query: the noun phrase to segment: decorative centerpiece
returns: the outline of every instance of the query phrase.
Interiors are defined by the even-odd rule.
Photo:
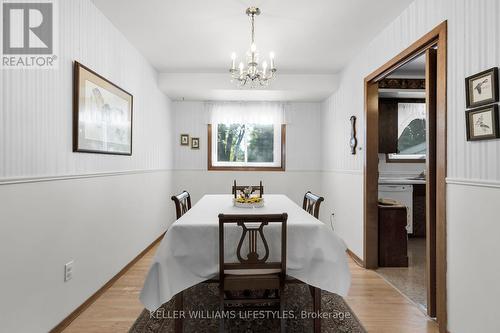
[[[264,200],[262,197],[256,196],[251,196],[253,190],[251,186],[244,189],[243,190],[241,194],[237,197],[233,198],[233,203],[235,207],[246,208],[260,208],[264,206]]]

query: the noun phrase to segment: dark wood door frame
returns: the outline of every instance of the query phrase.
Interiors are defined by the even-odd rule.
[[[365,141],[364,188],[364,259],[365,267],[372,269],[378,267],[378,126],[378,82],[396,69],[416,58],[432,48],[436,48],[437,71],[435,93],[435,162],[434,167],[428,163],[428,167],[435,173],[435,226],[435,273],[436,306],[434,310],[439,326],[439,332],[446,333],[447,323],[446,294],[446,163],[447,151],[446,132],[447,96],[447,22],[445,21],[418,40],[409,47],[365,78],[364,82],[365,90]]]

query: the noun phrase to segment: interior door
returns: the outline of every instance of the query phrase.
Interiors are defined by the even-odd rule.
[[[436,317],[436,146],[436,134],[437,84],[437,49],[431,48],[426,51],[426,101],[427,119],[426,123],[427,143],[427,151],[426,162],[427,166],[426,179],[426,242],[427,298],[427,312],[430,317]]]

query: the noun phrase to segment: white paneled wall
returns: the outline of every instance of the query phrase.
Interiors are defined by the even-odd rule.
[[[448,183],[447,213],[448,237],[448,301],[449,331],[456,333],[475,331],[487,332],[500,331],[497,306],[485,306],[493,295],[500,295],[499,284],[491,283],[490,272],[500,270],[498,263],[490,261],[487,257],[500,251],[492,217],[498,215],[495,206],[484,203],[481,199],[498,198],[500,187],[500,140],[467,142],[465,138],[465,96],[464,77],[500,64],[500,0],[416,0],[400,16],[377,36],[343,71],[339,89],[322,104],[322,141],[331,145],[323,145],[323,192],[328,194],[324,207],[343,212],[344,206],[362,212],[362,187],[351,184],[362,184],[363,150],[353,157],[348,149],[350,115],[357,115],[360,149],[364,149],[364,94],[363,79],[372,72],[443,21],[448,19]],[[336,229],[355,253],[362,257],[362,214],[343,214],[343,219],[336,219]],[[487,266],[483,275],[473,268],[466,269],[471,262],[464,261],[464,253],[470,254],[468,258],[474,261],[470,267]],[[463,218],[471,215],[469,205],[481,206],[481,210],[471,219]],[[468,202],[465,198],[465,192],[474,195],[474,201]],[[474,230],[475,238],[469,239],[470,230]],[[354,177],[349,184],[345,182],[345,177]],[[467,286],[475,286],[472,294]],[[356,204],[352,208],[352,200],[357,200]],[[467,186],[455,185],[466,182]],[[475,224],[471,220],[481,220]]]
[[[170,125],[169,100],[157,87],[157,74],[148,62],[144,59],[94,6],[89,0],[58,1],[60,22],[59,37],[59,68],[55,70],[1,70],[0,75],[0,180],[11,178],[82,174],[102,172],[144,169],[172,169],[171,136],[167,129]],[[73,60],[79,61],[134,95],[133,134],[133,153],[131,157],[77,153],[72,153],[72,102]]]
[[[208,119],[203,102],[173,102],[174,128],[175,184],[178,191],[186,189],[192,193],[195,201],[205,194],[212,193],[229,193],[234,178],[243,183],[257,182],[263,180],[266,193],[285,193],[296,202],[301,204],[301,199],[307,190],[320,191],[320,175],[319,171],[321,167],[320,145],[320,103],[287,103],[285,108],[287,125],[287,131],[286,172],[231,172],[207,171],[207,127]],[[196,137],[200,137],[200,150],[193,150],[189,147],[180,145],[180,134],[185,134]]]
[[[167,201],[172,192],[173,143],[171,103],[157,87],[157,73],[138,52],[95,7],[90,0],[60,0],[59,70],[0,70],[0,261],[2,265],[0,272],[0,332],[47,333],[108,281],[164,231],[174,220],[173,206]],[[133,156],[72,153],[72,62],[78,60],[134,95]],[[64,282],[64,265],[74,259],[74,272],[72,281]]]

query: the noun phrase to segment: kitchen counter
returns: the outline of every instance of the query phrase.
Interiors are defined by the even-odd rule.
[[[381,177],[378,182],[379,184],[384,185],[415,185],[420,184],[424,185],[426,184],[426,180],[422,178],[395,178]]]

